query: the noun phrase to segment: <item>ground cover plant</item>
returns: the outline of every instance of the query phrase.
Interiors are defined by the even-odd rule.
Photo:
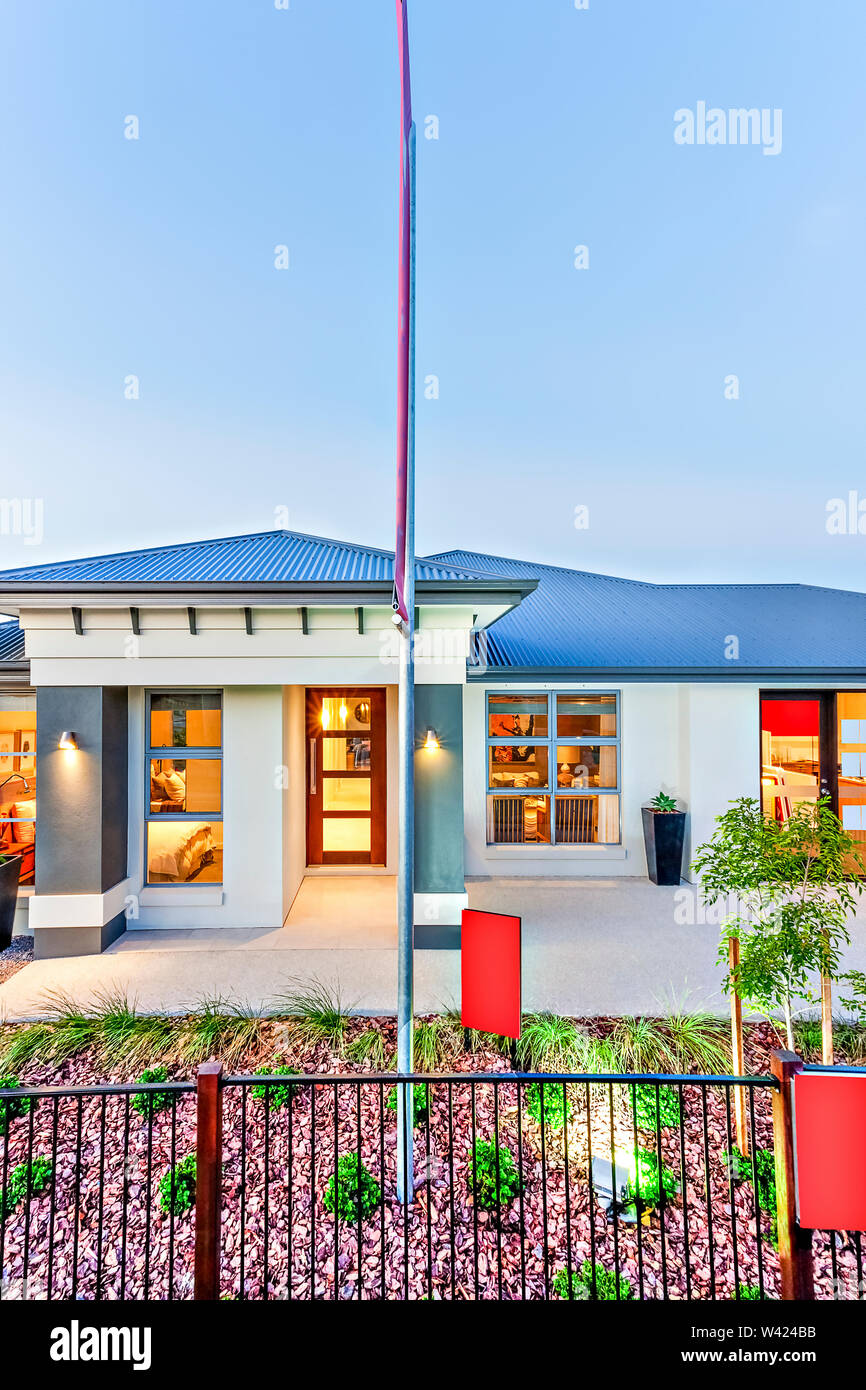
[[[296,1083],[282,1079],[286,1074],[296,1076],[302,1074],[288,1066],[284,1059],[277,1057],[272,1064],[267,1064],[256,1068],[255,1075],[271,1077],[278,1076],[280,1080],[254,1085],[251,1089],[252,1096],[256,1099],[266,1102],[272,1110],[278,1110],[289,1104],[297,1088]]]
[[[633,1108],[634,1120],[637,1130],[655,1130],[679,1126],[682,1113],[678,1091],[672,1085],[662,1085],[656,1086],[648,1083],[630,1087],[630,1095]]]
[[[510,1150],[504,1145],[497,1146],[493,1141],[477,1140],[470,1154],[467,1171],[467,1185],[479,1207],[487,1211],[498,1212],[509,1204],[521,1191],[522,1181]]]
[[[325,1191],[323,1204],[326,1211],[338,1215],[342,1221],[355,1222],[366,1220],[381,1203],[381,1190],[378,1184],[357,1153],[348,1153],[341,1156],[337,1165],[337,1174],[330,1177]]]
[[[171,1107],[173,1100],[173,1091],[147,1091],[133,1095],[130,1102],[132,1108],[146,1118],[151,1117]],[[160,1065],[150,1068],[146,1068],[138,1078],[139,1083],[143,1085],[168,1081],[168,1072],[165,1066]]]
[[[173,1168],[169,1168],[159,1180],[158,1188],[161,1210],[176,1216],[183,1216],[190,1212],[195,1205],[196,1181],[196,1154],[190,1154],[181,1159]]]
[[[628,1190],[630,1202],[640,1207],[655,1207],[676,1197],[679,1187],[677,1175],[661,1161],[655,1152],[638,1150],[635,1156],[635,1174],[630,1178]]]
[[[15,1119],[20,1118],[30,1112],[32,1102],[29,1098],[23,1096],[4,1099],[0,1097],[0,1137],[5,1137],[11,1124]],[[20,1082],[18,1076],[11,1075],[0,1075],[0,1090],[9,1090],[20,1089]]]
[[[412,1092],[413,1127],[416,1127],[424,1122],[428,1117],[430,1104],[428,1090],[428,1086],[424,1084],[416,1084],[409,1087]],[[398,1108],[398,1087],[389,1087],[386,1105],[388,1109],[396,1115]]]
[[[568,1269],[560,1269],[553,1280],[552,1291],[556,1298],[603,1301],[634,1301],[635,1295],[628,1279],[609,1270],[600,1263],[587,1260],[582,1263],[579,1271],[571,1271],[570,1290]]]
[[[561,1130],[571,1119],[573,1112],[573,1106],[567,1094],[566,1084],[553,1082],[547,1084],[531,1082],[525,1088],[526,1114],[537,1124],[542,1124],[542,1115],[545,1126],[555,1131]]]
[[[20,1204],[43,1193],[50,1187],[54,1173],[53,1163],[47,1156],[35,1156],[32,1161],[18,1164],[11,1173],[0,1198],[0,1214],[4,1219]]]

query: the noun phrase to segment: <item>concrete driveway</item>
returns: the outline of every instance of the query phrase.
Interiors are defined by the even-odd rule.
[[[524,1008],[576,1015],[658,1013],[671,1001],[724,1014],[728,1006],[719,986],[723,974],[716,962],[718,925],[701,921],[692,889],[660,888],[641,878],[571,880],[488,879],[468,884],[470,906],[520,915],[523,920]],[[396,1007],[396,952],[389,922],[379,909],[391,901],[381,883],[370,897],[371,909],[358,912],[341,933],[330,927],[317,945],[315,912],[324,910],[320,886],[305,902],[296,920],[303,930],[262,930],[129,931],[103,955],[32,963],[0,986],[0,1017],[10,1021],[39,1016],[47,990],[62,991],[82,1004],[97,990],[120,988],[144,1011],[186,1012],[204,996],[218,995],[265,1009],[278,1008],[292,981],[316,978],[338,986],[345,1004],[364,1014],[393,1013]],[[416,1013],[437,1012],[459,1000],[459,955],[451,951],[418,951],[415,960]],[[848,964],[866,971],[866,911],[854,921]],[[351,884],[344,878],[336,891],[343,905],[351,899]]]

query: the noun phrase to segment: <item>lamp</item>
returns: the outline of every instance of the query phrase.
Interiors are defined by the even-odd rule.
[[[78,751],[77,735],[73,732],[69,731],[65,731],[61,733],[58,745],[58,749],[69,751]]]
[[[439,751],[441,746],[438,735],[433,728],[428,728],[426,732],[426,737],[423,746],[424,750],[430,752]]]

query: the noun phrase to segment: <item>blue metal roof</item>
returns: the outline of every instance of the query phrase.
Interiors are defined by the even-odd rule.
[[[21,661],[25,661],[24,634],[16,620],[0,621],[0,662],[4,663]]]
[[[393,552],[282,530],[185,543],[0,571],[0,584],[72,584],[247,583],[346,583],[393,582]],[[462,567],[425,560],[416,560],[416,581],[424,582],[473,580],[479,578]]]
[[[742,671],[841,671],[866,675],[866,594],[795,584],[711,585],[653,584],[461,550],[452,550],[428,557],[434,563],[464,566],[489,573],[538,578],[538,588],[487,630],[484,659],[492,670],[644,670],[657,672],[695,670],[733,676]],[[730,660],[731,639],[737,640],[739,657]]]

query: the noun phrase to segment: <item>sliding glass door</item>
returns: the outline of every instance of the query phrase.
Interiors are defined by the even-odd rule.
[[[863,848],[866,860],[866,692],[836,691],[764,691],[761,696],[761,779],[762,803],[765,814],[783,822],[799,802],[815,802],[819,796],[829,796],[832,809],[839,817],[843,826]]]

